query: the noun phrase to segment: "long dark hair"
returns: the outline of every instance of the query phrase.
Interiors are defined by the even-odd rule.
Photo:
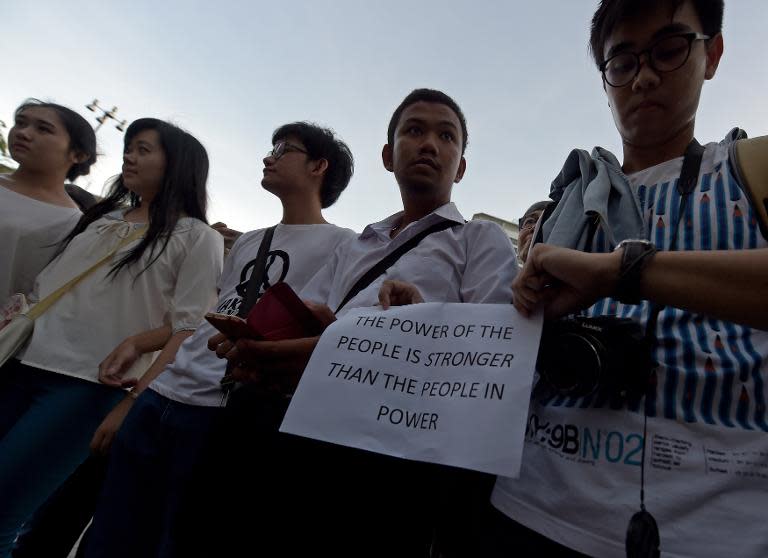
[[[206,223],[207,197],[206,187],[209,165],[207,152],[200,142],[190,134],[167,122],[152,118],[142,118],[133,122],[125,132],[124,144],[126,148],[138,133],[147,130],[155,130],[159,136],[166,160],[166,168],[161,188],[149,205],[149,227],[142,241],[124,257],[114,265],[109,274],[114,276],[126,266],[138,261],[146,250],[150,248],[151,259],[142,272],[155,262],[165,249],[180,218],[184,216],[196,218]],[[140,197],[124,186],[122,174],[114,180],[106,197],[86,212],[72,231],[62,242],[57,254],[61,253],[75,236],[82,232],[92,223],[106,214],[117,209],[139,207],[141,203]]]

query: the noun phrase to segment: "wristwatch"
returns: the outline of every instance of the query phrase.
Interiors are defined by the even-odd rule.
[[[650,241],[638,239],[627,239],[622,241],[616,246],[615,251],[622,250],[622,258],[618,280],[613,298],[624,304],[639,304],[642,299],[640,292],[640,285],[642,270],[657,250],[654,244]]]

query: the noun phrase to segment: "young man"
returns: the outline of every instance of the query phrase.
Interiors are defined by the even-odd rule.
[[[228,530],[221,556],[258,555],[276,547],[285,555],[313,554],[339,556],[427,556],[437,521],[453,522],[460,528],[468,528],[456,515],[465,512],[458,503],[469,503],[475,477],[467,472],[413,462],[278,433],[287,400],[271,404],[280,409],[270,425],[253,434],[253,427],[245,426],[236,437],[250,436],[263,457],[240,460],[247,465],[231,473],[238,500],[254,502],[246,516],[227,516]],[[385,168],[394,174],[400,190],[404,210],[379,222],[368,225],[357,239],[340,247],[301,293],[301,297],[325,305],[340,315],[352,308],[397,303],[406,280],[417,287],[426,301],[489,303],[511,302],[511,280],[516,272],[515,254],[510,241],[496,224],[480,221],[466,223],[451,200],[452,186],[462,180],[467,165],[463,155],[468,140],[465,117],[454,100],[438,90],[418,89],[407,96],[393,114],[382,156]],[[278,342],[239,341],[235,345],[217,336],[209,344],[238,367],[235,371],[243,381],[290,377],[293,383],[285,387],[287,395],[293,390],[318,338]],[[447,228],[430,234],[356,295],[348,297],[351,288],[366,272],[408,240],[439,223]],[[258,480],[243,491],[245,477]],[[437,484],[450,478],[453,484]],[[449,535],[461,536],[458,529]]]
[[[731,133],[724,142],[707,144],[698,166],[699,149],[690,146],[702,83],[714,77],[723,51],[721,0],[603,0],[593,18],[591,46],[623,146],[623,162],[597,147],[589,164],[613,177],[610,189],[602,189],[598,179],[588,187],[612,194],[600,204],[575,197],[585,185],[577,171],[544,228],[544,244],[535,245],[514,285],[516,307],[526,313],[541,305],[551,320],[585,308],[589,316],[634,317],[653,340],[652,361],[643,372],[640,400],[605,391],[613,381],[626,382],[633,363],[623,359],[614,378],[603,378],[595,392],[580,397],[543,390],[534,392],[522,471],[519,480],[499,479],[491,502],[513,520],[503,525],[507,546],[497,547],[496,554],[547,548],[550,555],[570,555],[574,550],[595,556],[631,555],[654,556],[653,523],[646,513],[633,518],[643,502],[659,528],[662,554],[672,556],[765,556],[768,551],[768,533],[764,527],[764,497],[768,484],[768,422],[766,416],[768,357],[768,248],[756,225],[755,214],[734,170]],[[642,239],[619,245],[623,239]]]
[[[171,556],[175,554],[177,542],[174,524],[187,493],[194,493],[195,487],[190,485],[190,476],[204,449],[207,437],[223,409],[223,393],[220,383],[227,365],[206,349],[207,340],[217,331],[205,322],[181,346],[174,361],[156,378],[140,382],[130,395],[135,401],[127,415],[112,417],[116,427],[104,431],[95,446],[108,446],[111,434],[123,423],[111,446],[110,465],[86,552],[87,557]],[[296,289],[301,289],[325,262],[337,246],[356,236],[352,231],[327,223],[321,210],[332,205],[347,186],[353,171],[353,159],[348,147],[329,130],[309,123],[293,123],[277,128],[272,137],[273,148],[265,158],[262,186],[281,200],[284,216],[276,227],[266,255],[264,273],[255,286],[258,296],[269,286],[283,280]],[[259,250],[267,228],[243,234],[235,243],[225,264],[219,287],[218,313],[236,314],[251,288],[251,275],[255,273]]]

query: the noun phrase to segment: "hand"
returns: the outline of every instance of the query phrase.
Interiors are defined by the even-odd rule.
[[[224,239],[224,245],[226,250],[230,250],[237,238],[241,236],[243,233],[239,231],[228,228],[226,224],[221,222],[218,222],[211,225],[212,228],[221,234]]]
[[[231,373],[232,379],[238,381],[263,384],[269,386],[279,385],[281,391],[285,393],[293,392],[311,356],[312,352],[320,337],[305,338],[276,341],[260,341],[248,339],[240,339],[222,356],[225,347],[220,344],[216,353],[222,358],[226,358],[233,366]]]
[[[550,319],[558,318],[590,306],[600,299],[610,295],[614,292],[618,279],[621,262],[621,252],[593,254],[544,244],[537,244],[531,249],[525,265],[512,284],[514,307],[526,317],[539,307],[544,307],[545,318]]]
[[[379,292],[379,303],[385,311],[391,306],[402,306],[412,304],[423,303],[424,300],[416,286],[408,282],[396,280],[385,280],[382,285]]]
[[[336,317],[332,310],[326,305],[307,300],[303,300],[304,304],[321,324],[324,330],[332,323],[336,321]]]
[[[110,448],[114,437],[121,427],[124,420],[131,408],[134,400],[127,395],[105,418],[96,430],[90,444],[91,451],[96,454],[106,455]]]
[[[232,340],[222,333],[217,333],[209,339],[207,345],[209,350],[216,352],[217,356],[220,358],[225,358],[226,354],[234,347],[236,340]]]
[[[129,370],[142,354],[132,339],[133,338],[127,338],[110,353],[99,365],[99,381],[110,386],[123,388],[135,386],[137,379],[123,379],[122,376]]]

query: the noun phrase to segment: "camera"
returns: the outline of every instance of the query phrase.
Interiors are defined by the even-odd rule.
[[[561,395],[580,397],[599,391],[608,395],[611,400],[618,398],[630,401],[637,401],[645,394],[652,366],[651,347],[640,324],[634,319],[601,316],[597,317],[571,317],[545,323],[537,361],[537,370],[548,385]]]

